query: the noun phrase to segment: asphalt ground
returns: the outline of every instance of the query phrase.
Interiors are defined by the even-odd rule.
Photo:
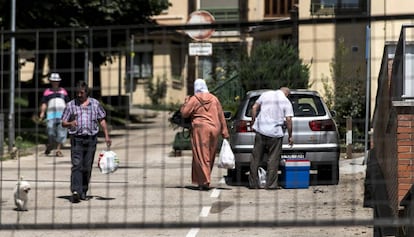
[[[346,226],[338,230],[333,227],[320,229],[292,228],[257,228],[260,224],[264,225],[274,218],[279,218],[292,226],[301,218],[317,218],[331,215],[334,219],[361,218],[368,220],[372,215],[369,210],[361,208],[361,188],[365,171],[364,158],[361,154],[354,154],[355,159],[341,159],[340,164],[341,179],[345,177],[342,185],[334,186],[314,186],[301,190],[281,190],[276,193],[250,190],[243,184],[231,184],[226,181],[226,172],[222,169],[214,168],[212,176],[213,181],[211,191],[199,193],[191,183],[191,151],[184,151],[180,157],[173,156],[171,143],[177,130],[172,129],[167,121],[169,114],[163,111],[154,117],[153,112],[141,111],[144,119],[141,123],[129,125],[127,129],[111,129],[112,148],[118,155],[121,161],[121,166],[115,173],[108,175],[101,174],[95,161],[88,201],[83,201],[77,204],[71,203],[69,145],[64,146],[64,157],[45,156],[43,144],[36,147],[33,154],[1,163],[0,223],[1,225],[0,236],[58,236],[62,237],[73,236],[184,236],[188,237],[219,236],[331,236],[341,230],[347,236],[351,235],[368,236],[372,228],[365,226]],[[29,210],[25,212],[15,211],[13,192],[17,179],[22,176],[32,184],[29,202]],[[105,148],[103,138],[99,138],[97,153]],[[310,211],[309,206],[300,204],[310,202],[315,206],[315,211]],[[266,211],[272,206],[276,209],[279,216]],[[232,223],[245,223],[245,227],[232,225]],[[303,225],[310,223],[303,219]],[[278,204],[273,203],[275,196]],[[292,213],[292,206],[297,207]],[[252,223],[258,226],[247,226]]]

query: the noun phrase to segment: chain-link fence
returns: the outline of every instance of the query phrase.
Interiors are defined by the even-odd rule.
[[[244,23],[240,22],[194,26],[187,25],[110,27],[79,29],[38,29],[1,32],[1,111],[0,116],[2,151],[0,194],[0,228],[4,231],[20,230],[47,231],[66,229],[98,231],[104,229],[107,234],[122,230],[141,229],[142,235],[191,236],[275,235],[286,236],[383,236],[389,226],[394,235],[404,225],[409,226],[411,219],[397,218],[393,215],[386,198],[378,206],[367,204],[366,167],[367,155],[363,147],[358,147],[351,161],[340,155],[340,180],[338,185],[320,185],[314,173],[310,172],[308,188],[271,190],[252,190],[248,188],[247,174],[236,182],[226,170],[214,167],[212,175],[212,188],[206,192],[198,190],[191,182],[191,150],[184,150],[180,157],[171,152],[176,129],[168,122],[169,110],[182,103],[186,95],[192,93],[195,78],[203,77],[223,103],[224,108],[234,113],[246,90],[238,75],[239,65],[249,52],[268,37],[259,38],[265,31],[281,41],[291,42],[299,51],[306,51],[303,47],[313,47],[314,58],[306,54],[297,54],[310,69],[317,64],[331,65],[324,73],[311,70],[309,86],[320,93],[332,110],[336,111],[340,131],[344,131],[346,115],[354,116],[354,139],[358,146],[364,144],[366,138],[365,123],[366,75],[369,70],[363,53],[367,34],[341,35],[340,28],[354,27],[365,30],[361,25],[375,18],[339,18],[335,37],[316,35],[296,38],[286,36],[286,29],[295,30],[333,22],[325,20],[315,20]],[[90,200],[75,204],[71,202],[70,181],[71,160],[69,141],[63,146],[64,157],[44,154],[46,140],[46,124],[38,118],[43,90],[49,87],[48,77],[51,72],[58,72],[62,79],[60,86],[66,88],[70,98],[76,97],[75,84],[80,80],[88,81],[92,96],[104,102],[114,150],[120,159],[120,167],[114,174],[101,175],[95,160],[89,194]],[[210,39],[213,55],[189,55],[192,41],[184,31],[216,27],[216,34]],[[29,181],[31,187],[27,212],[15,210],[13,190],[20,177]],[[316,44],[320,40],[333,43],[334,59],[317,61],[318,50]],[[165,91],[149,93],[149,85],[155,88],[165,82]],[[97,153],[106,148],[100,135]],[[159,105],[151,105],[151,97],[158,97]],[[384,60],[375,54],[372,63]],[[346,134],[340,134],[343,142],[344,147]],[[10,63],[11,55],[15,56],[15,63]],[[13,40],[17,43],[15,48],[9,43]],[[376,81],[375,74],[370,79]],[[32,148],[28,143],[37,145]],[[333,75],[326,75],[331,70]]]

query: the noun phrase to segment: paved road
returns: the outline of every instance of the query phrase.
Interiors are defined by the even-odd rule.
[[[69,148],[64,149],[65,157],[61,158],[44,156],[41,147],[32,155],[1,163],[1,204],[0,223],[4,230],[0,231],[0,236],[61,236],[182,236],[190,237],[215,236],[331,236],[339,232],[348,235],[371,236],[372,229],[368,226],[345,225],[346,220],[369,220],[372,216],[371,210],[362,208],[362,201],[364,169],[361,158],[341,161],[341,181],[339,186],[312,186],[307,189],[284,189],[276,191],[256,190],[247,190],[246,183],[234,184],[226,181],[226,170],[214,168],[212,176],[212,190],[205,192],[196,191],[191,183],[191,151],[185,151],[181,157],[171,156],[171,145],[175,132],[167,123],[168,114],[163,112],[154,118],[148,118],[138,124],[132,124],[125,130],[112,130],[113,148],[120,158],[121,165],[118,171],[109,175],[100,174],[95,163],[90,192],[91,200],[75,204],[71,204],[69,185],[70,171]],[[21,175],[33,185],[30,195],[29,211],[25,212],[14,211],[12,192],[17,179]],[[317,222],[343,220],[345,224],[337,226],[317,228]],[[104,149],[102,141],[98,146],[98,151]],[[315,228],[303,228],[310,225]],[[12,230],[16,228],[26,230]]]

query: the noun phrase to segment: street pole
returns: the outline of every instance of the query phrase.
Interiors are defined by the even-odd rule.
[[[363,164],[367,164],[368,154],[368,148],[370,143],[369,141],[370,135],[369,130],[370,132],[371,108],[371,24],[370,20],[371,14],[371,2],[372,1],[368,0],[367,5],[368,19],[368,23],[366,27],[366,60],[367,64],[366,81],[366,97],[365,120],[365,125],[364,158]]]
[[[133,102],[133,95],[134,89],[133,91],[134,68],[134,58],[135,54],[134,49],[134,35],[131,35],[130,44],[130,61],[129,86],[130,97],[129,98],[129,108],[132,108]]]
[[[4,148],[3,149],[4,136],[4,132],[3,134],[4,128],[4,114],[2,113],[0,113],[0,131],[1,129],[0,136],[0,158],[4,157],[3,156]]]
[[[15,83],[15,35],[14,37],[15,29],[15,16],[16,4],[16,0],[12,0],[11,13],[11,43],[10,64],[10,106],[8,120],[9,118],[9,144],[8,149],[9,153],[11,153],[14,146],[15,139],[14,120],[14,105]]]
[[[0,105],[0,157],[4,156],[3,155],[4,149],[3,145],[4,143],[4,134],[5,129],[4,124],[4,115],[3,111],[4,107],[3,98],[4,95],[3,90],[0,90],[0,96],[1,100]],[[4,54],[3,47],[0,47],[0,61],[3,62],[4,62]],[[4,79],[3,77],[4,73],[1,73],[0,76],[0,88],[4,88],[3,85]],[[5,45],[4,44],[4,34],[1,34],[0,43],[1,46]],[[0,71],[3,72],[4,72],[3,63],[1,63],[0,67]],[[1,31],[4,31],[4,29],[5,28],[1,27]]]
[[[89,47],[89,38],[86,34],[84,37],[85,46],[84,53],[84,81],[88,83],[88,85],[90,84],[89,81],[89,76],[88,78],[89,72],[89,51],[88,53]]]

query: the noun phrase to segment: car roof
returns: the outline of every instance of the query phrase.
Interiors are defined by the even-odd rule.
[[[290,94],[306,94],[320,96],[318,92],[314,90],[302,89],[290,89]],[[252,90],[247,92],[246,95],[251,96],[259,95],[266,91],[270,91],[273,89],[259,89],[257,90]]]

